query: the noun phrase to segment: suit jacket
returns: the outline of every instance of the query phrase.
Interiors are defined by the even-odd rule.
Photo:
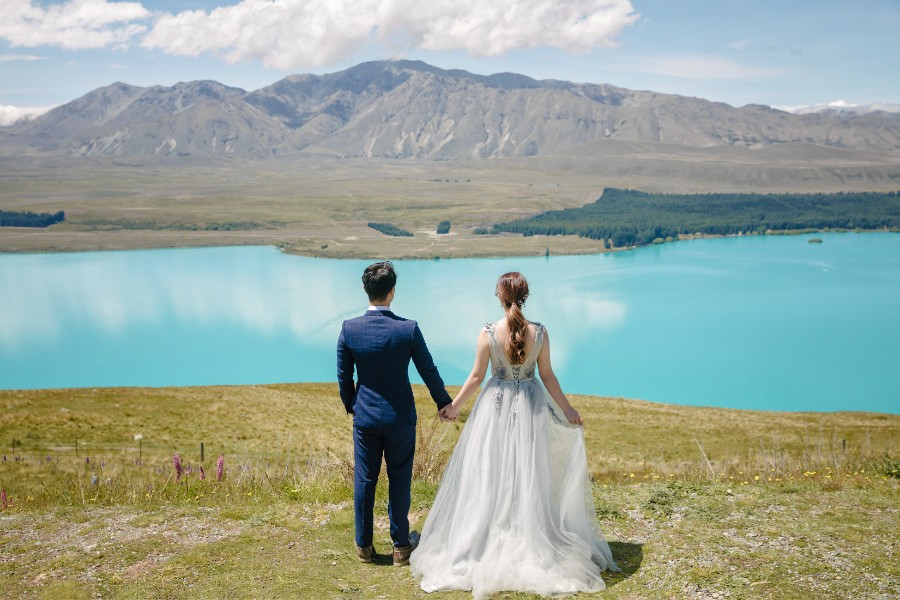
[[[368,310],[364,315],[343,322],[337,346],[337,374],[341,398],[347,412],[354,415],[354,425],[360,427],[383,427],[416,424],[416,411],[408,373],[409,361],[413,362],[439,409],[452,402],[416,321],[402,318],[389,311]],[[358,382],[354,384],[354,368],[356,369]]]

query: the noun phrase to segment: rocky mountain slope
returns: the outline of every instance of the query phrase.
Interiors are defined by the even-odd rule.
[[[787,144],[818,145],[856,152],[900,156],[900,114],[877,111],[862,115],[830,112],[797,115],[754,104],[739,108],[700,99],[599,85],[533,79],[510,73],[482,76],[455,70],[442,70],[418,61],[368,62],[341,72],[325,75],[293,75],[252,93],[208,80],[145,88],[118,83],[97,90],[32,120],[0,129],[0,155],[46,154],[76,156],[111,155],[233,157],[263,159],[299,153],[352,157],[410,158],[448,160],[589,153],[597,142],[610,139],[694,148],[739,147],[758,148]]]

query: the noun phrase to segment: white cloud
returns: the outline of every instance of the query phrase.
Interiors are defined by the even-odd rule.
[[[33,61],[44,60],[48,57],[32,55],[25,55],[5,54],[0,56],[0,62],[12,62],[23,61],[28,62]]]
[[[123,47],[140,38],[141,46],[175,55],[194,56],[209,52],[231,63],[251,59],[260,60],[267,66],[285,70],[332,65],[348,58],[365,46],[378,43],[394,56],[410,48],[434,51],[463,50],[474,56],[497,56],[519,49],[542,46],[583,53],[599,47],[615,47],[618,34],[638,19],[629,0],[497,0],[489,4],[478,0],[434,0],[425,4],[419,0],[241,0],[235,4],[206,10],[187,10],[175,14],[149,11],[141,2],[98,0],[70,0],[49,4],[31,0],[3,0],[3,18],[0,22],[0,38],[14,47],[57,46],[68,49]],[[40,57],[6,55],[1,60],[34,60]]]
[[[772,108],[796,114],[807,114],[821,112],[830,110],[834,111],[859,114],[865,114],[876,111],[882,111],[890,113],[900,113],[900,105],[896,104],[878,103],[879,102],[861,105],[849,103],[843,100],[837,100],[831,102],[812,105],[777,105]]]
[[[398,33],[409,37],[414,46],[425,50],[440,51],[462,49],[475,56],[498,56],[513,50],[538,46],[555,47],[566,51],[583,53],[597,47],[615,47],[616,37],[624,27],[633,24],[638,18],[629,1],[607,0],[572,0],[565,2],[546,0],[496,0],[492,4],[477,0],[445,0],[437,2],[420,4],[406,1],[385,2],[380,25],[387,35]]]
[[[7,126],[22,120],[29,120],[41,115],[52,109],[54,107],[19,107],[7,105],[0,105],[0,126]]]
[[[749,66],[723,57],[704,55],[677,55],[675,56],[660,56],[642,60],[632,66],[633,69],[642,72],[688,79],[743,80],[764,78],[781,75],[786,72],[782,69]]]
[[[247,59],[259,59],[267,66],[285,70],[330,65],[348,57],[365,45],[375,42],[386,45],[394,51],[410,48],[437,51],[462,49],[474,56],[497,56],[516,49],[545,46],[576,52],[585,52],[598,47],[614,47],[620,31],[638,19],[628,0],[499,0],[487,4],[479,0],[435,0],[429,3],[412,0],[244,0],[232,6],[220,7],[210,11],[189,11],[159,15],[152,29],[142,40],[142,46],[178,55],[196,56],[209,51],[232,63]]]
[[[159,16],[152,30],[144,37],[141,45],[177,55],[197,56],[205,52],[213,52],[231,63],[246,59],[260,59],[267,66],[286,70],[298,66],[319,66],[338,62],[370,38],[375,24],[373,16],[377,3],[370,0],[355,2],[350,0],[285,0],[278,2],[267,0],[244,0],[235,5],[217,8],[211,11],[190,11]]]
[[[821,111],[831,109],[842,109],[851,108],[855,106],[850,104],[843,100],[837,100],[832,102],[813,105],[787,105],[773,106],[773,108],[798,114],[803,114]]]
[[[3,18],[0,22],[0,37],[14,47],[58,46],[69,49],[99,48],[125,45],[137,35],[146,31],[146,27],[138,23],[151,15],[140,2],[109,2],[105,0],[69,0],[63,3],[51,4],[45,7],[30,0],[3,0]]]

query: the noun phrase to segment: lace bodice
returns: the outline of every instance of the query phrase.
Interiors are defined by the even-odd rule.
[[[605,586],[600,569],[618,570],[609,547],[598,527],[581,427],[570,424],[539,378],[535,377],[537,359],[548,336],[544,328],[536,322],[536,341],[521,365],[511,365],[497,339],[495,324],[488,324],[492,376],[485,381],[466,421],[424,525],[418,547],[410,559],[410,571],[426,592],[455,589],[470,590],[474,599],[486,598],[502,590],[526,591],[547,597],[601,591]]]
[[[492,377],[501,381],[511,381],[516,382],[534,378],[535,374],[537,361],[544,337],[544,326],[537,322],[531,322],[536,328],[536,339],[533,347],[522,364],[517,365],[511,364],[502,345],[496,338],[496,323],[487,323],[485,328],[489,335]]]

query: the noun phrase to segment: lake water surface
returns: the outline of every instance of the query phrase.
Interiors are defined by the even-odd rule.
[[[446,383],[461,384],[470,368],[480,325],[503,316],[492,290],[499,274],[518,269],[528,277],[532,292],[524,313],[549,327],[554,367],[566,392],[620,396],[672,403],[775,410],[858,410],[899,413],[900,406],[900,234],[817,234],[825,243],[807,244],[808,236],[768,236],[685,241],[626,252],[588,256],[395,262],[399,277],[394,312],[418,320]],[[368,261],[339,261],[287,256],[268,246],[0,256],[0,389],[114,386],[152,386],[334,381],[335,345],[341,322],[366,310],[359,276]]]

